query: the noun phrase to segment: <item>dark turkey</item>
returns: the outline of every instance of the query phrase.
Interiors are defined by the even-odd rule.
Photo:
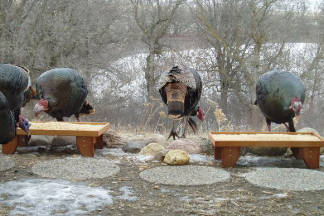
[[[296,115],[299,115],[301,109],[305,99],[305,93],[306,89],[303,83],[299,77],[289,72],[277,70],[273,70],[262,75],[259,79],[256,86],[256,99],[255,104],[259,107],[266,119],[267,126],[269,131],[271,131],[271,122],[274,122],[278,124],[284,123],[288,131],[292,132],[296,131],[294,126],[293,119]],[[286,124],[288,121],[288,125]]]
[[[10,110],[11,110],[14,116],[16,124],[28,133],[29,131],[29,124],[27,120],[21,114],[21,108],[30,100],[32,96],[35,92],[32,88],[30,79],[29,72],[26,68],[9,64],[0,64],[0,90],[5,96],[8,102]]]
[[[15,137],[16,133],[16,129],[15,120],[13,114],[13,113],[10,109],[9,104],[5,96],[1,91],[0,93],[0,144],[5,144],[12,140]]]
[[[86,99],[88,92],[86,85],[82,77],[75,70],[68,68],[57,68],[50,70],[43,73],[39,76],[36,82],[36,89],[37,95],[40,100],[34,107],[35,116],[44,111],[59,121],[63,121],[63,117],[69,117],[74,114],[79,122],[79,116],[83,114],[89,114],[94,113],[93,107],[88,103]]]
[[[161,97],[163,101],[168,107],[168,116],[170,119],[177,120],[184,118],[184,128],[183,132],[182,137],[185,137],[185,132],[188,125],[189,124],[195,133],[197,129],[197,126],[194,120],[189,116],[197,116],[202,122],[204,119],[204,114],[202,109],[198,105],[201,96],[202,88],[202,82],[199,74],[193,69],[185,69],[183,70],[176,66],[172,68],[169,72],[163,73],[160,78],[159,85],[159,90]],[[175,137],[179,137],[174,128],[174,120],[172,129],[168,138],[172,136],[174,140]]]

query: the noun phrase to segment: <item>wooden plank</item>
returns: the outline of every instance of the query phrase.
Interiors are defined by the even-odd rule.
[[[290,149],[292,150],[290,151],[292,151],[295,158],[298,159],[303,159],[303,148],[298,148],[294,147]]]
[[[324,147],[324,139],[321,137],[313,133],[303,132],[301,133],[297,132],[283,132],[279,133],[273,132],[259,132],[261,133],[255,132],[212,132],[209,134],[209,138],[213,143],[214,145],[220,147],[231,146],[242,147],[244,146],[251,147],[303,147],[313,146],[314,147]],[[262,141],[254,140],[248,141],[250,140],[217,140],[217,134],[221,135],[222,134],[231,134],[235,135],[242,134],[286,134],[295,135],[299,134],[312,135],[318,137],[320,140],[315,141],[295,140],[280,141],[276,140]]]
[[[223,148],[214,146],[214,158],[217,160],[221,160],[221,155],[222,149]]]
[[[95,138],[95,148],[98,149],[103,149],[104,146],[103,135],[100,136]]]
[[[64,136],[89,136],[96,137],[101,135],[105,132],[110,129],[110,125],[109,123],[89,122],[71,122],[71,124],[81,124],[98,125],[102,125],[102,126],[99,130],[95,131],[91,130],[72,130],[74,129],[68,130],[63,130],[57,129],[57,130],[42,128],[44,129],[30,129],[30,135],[50,135],[55,136],[53,135]],[[17,130],[17,134],[20,135],[27,135],[24,131],[19,128]],[[31,124],[33,123],[32,121]],[[38,123],[40,122],[35,122]],[[63,122],[66,123],[68,122]]]
[[[234,167],[236,163],[240,156],[240,147],[223,147],[221,153],[222,166],[225,168],[227,168]]]
[[[320,166],[320,148],[318,147],[307,147],[302,149],[303,153],[303,157],[304,161],[308,168],[313,169],[318,169]]]
[[[82,137],[78,136],[80,137],[76,137],[76,143],[81,155],[85,157],[93,157],[94,155],[94,148],[95,138],[93,137],[88,137],[84,136]]]

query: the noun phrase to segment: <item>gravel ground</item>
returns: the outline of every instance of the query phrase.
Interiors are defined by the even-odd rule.
[[[306,169],[284,168],[258,168],[256,171],[246,174],[247,181],[255,185],[262,187],[271,188],[281,190],[303,191],[320,190],[324,190],[324,173],[318,171]]]
[[[158,167],[167,167],[162,162],[136,160],[132,154],[131,160],[125,155],[97,154],[95,158],[113,163],[120,168],[119,172],[103,178],[96,178],[81,180],[74,180],[70,186],[67,180],[62,184],[58,184],[58,188],[79,188],[80,184],[84,185],[88,189],[108,191],[111,197],[112,203],[88,210],[86,214],[78,214],[87,216],[126,215],[142,216],[147,215],[219,215],[240,216],[238,215],[265,216],[277,215],[282,216],[299,215],[310,215],[319,216],[324,215],[324,190],[300,191],[289,190],[288,185],[282,189],[269,188],[253,185],[245,178],[251,173],[258,171],[261,167],[274,168],[289,168],[285,174],[295,180],[295,185],[300,184],[300,178],[309,177],[307,172],[300,176],[293,172],[297,166],[306,172],[305,165],[300,161],[293,158],[267,160],[258,156],[256,161],[252,155],[234,168],[228,169],[222,169],[219,161],[199,163],[200,166],[208,169],[225,171],[229,173],[231,177],[225,181],[204,185],[187,186],[179,185],[164,185],[145,181],[140,176],[143,171],[149,172]],[[89,166],[89,158],[80,158],[79,153],[68,151],[60,151],[60,153],[48,151],[44,152],[18,153],[7,157],[15,162],[15,166],[5,171],[0,171],[0,184],[7,189],[0,192],[0,215],[10,215],[15,207],[13,205],[24,198],[29,201],[24,205],[32,205],[43,200],[29,196],[29,190],[23,190],[26,194],[13,193],[13,196],[6,194],[15,181],[31,183],[43,178],[33,172],[34,165],[56,161],[63,166],[62,161],[67,163],[72,158],[84,165],[79,167]],[[65,215],[61,212],[51,209],[52,215]],[[73,175],[79,172],[77,163],[73,163],[75,171]],[[61,179],[49,179],[42,183],[50,183]],[[87,196],[83,196],[82,202],[89,202]],[[317,172],[324,173],[324,169],[322,166]],[[57,165],[52,167],[51,172],[55,172]],[[32,187],[34,192],[38,190],[37,185]],[[278,176],[278,182],[282,179],[283,174]],[[103,173],[107,172],[113,166],[109,166]],[[314,186],[320,181],[313,181]],[[36,205],[41,208],[42,202]],[[54,200],[58,200],[61,196],[57,196]],[[35,215],[29,213],[19,215]],[[66,164],[65,168],[71,168]],[[64,198],[70,201],[70,197]],[[0,153],[0,158],[4,157]],[[65,191],[68,196],[69,191]],[[94,200],[98,200],[95,195]]]
[[[150,169],[144,171],[140,173],[140,177],[149,182],[156,183],[156,184],[175,185],[191,186],[196,185],[202,185],[211,184],[228,180],[230,177],[229,173],[221,169],[217,169],[212,167],[202,166],[192,166],[167,166],[157,167]]]
[[[58,159],[47,161],[42,162],[35,164],[32,168],[32,172],[43,177],[63,179],[72,180],[83,180],[88,179],[105,178],[117,174],[120,170],[118,166],[112,163],[108,159],[86,158],[79,157],[77,158],[72,158]]]

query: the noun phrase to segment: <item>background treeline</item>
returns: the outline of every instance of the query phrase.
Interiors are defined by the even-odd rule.
[[[323,133],[324,127],[324,88],[322,84],[324,76],[324,1],[319,1],[316,7],[308,1],[300,0],[168,0],[0,0],[0,62],[25,66],[30,69],[34,80],[44,71],[57,67],[69,67],[77,69],[84,77],[90,87],[89,101],[95,105],[96,114],[82,119],[96,121],[109,121],[116,127],[130,128],[138,130],[150,130],[164,132],[168,121],[165,114],[165,108],[162,104],[155,86],[160,74],[175,65],[195,67],[203,77],[204,86],[201,104],[205,109],[207,117],[201,128],[207,130],[238,130],[259,129],[265,126],[262,115],[253,104],[255,97],[255,84],[260,74],[275,68],[281,68],[297,74],[303,79],[307,87],[307,98],[301,117],[298,121],[297,128],[306,126],[313,127]],[[24,110],[28,117],[32,118],[31,108],[34,103],[30,103]]]

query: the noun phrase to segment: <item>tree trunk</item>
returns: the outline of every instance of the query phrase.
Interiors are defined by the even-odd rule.
[[[145,77],[146,81],[147,95],[147,100],[148,102],[152,102],[153,98],[157,96],[157,93],[155,87],[155,78],[154,74],[155,68],[155,63],[154,59],[155,55],[151,50],[150,52],[146,59]]]

